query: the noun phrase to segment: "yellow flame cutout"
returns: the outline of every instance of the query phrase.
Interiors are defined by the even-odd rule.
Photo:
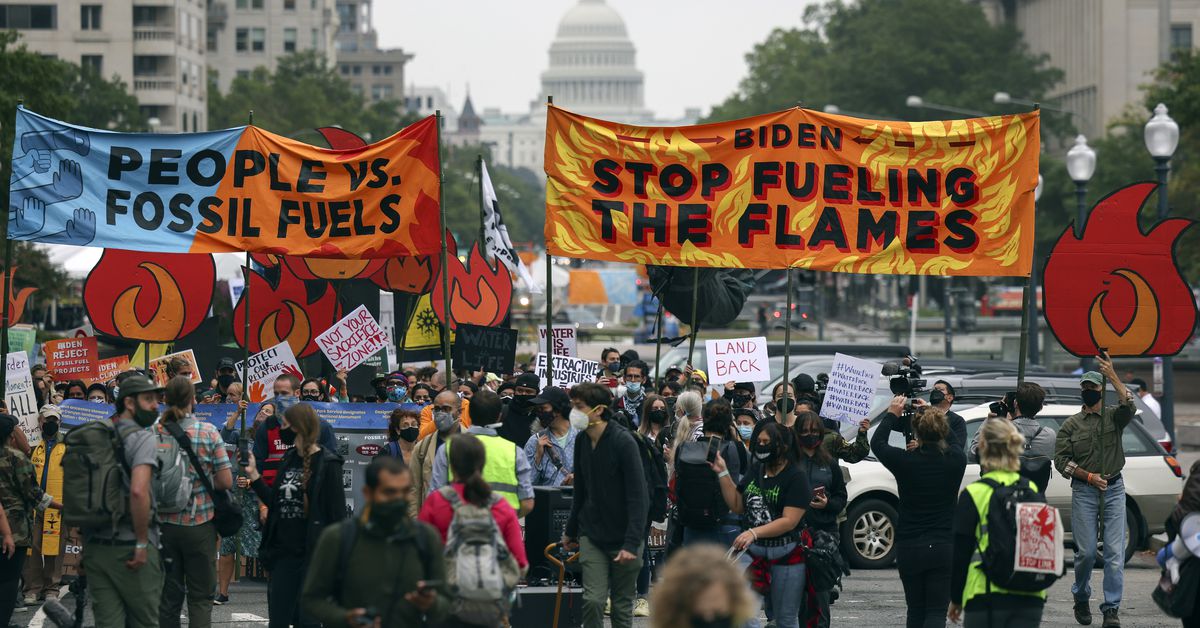
[[[1092,303],[1089,314],[1091,332],[1097,346],[1108,350],[1112,355],[1141,355],[1148,351],[1156,338],[1159,324],[1159,308],[1153,291],[1144,278],[1132,270],[1124,269],[1116,269],[1112,274],[1123,278],[1133,286],[1135,295],[1135,314],[1127,328],[1119,333],[1108,322],[1102,311],[1103,300],[1107,297],[1108,291],[1101,292]]]
[[[135,311],[136,302],[142,290],[142,286],[133,286],[122,292],[115,301],[113,308],[113,324],[122,336],[132,338],[150,338],[175,339],[184,326],[185,310],[181,289],[167,270],[158,264],[151,262],[144,262],[137,265],[151,274],[158,286],[160,293],[159,308],[149,322],[143,324],[139,321]]]

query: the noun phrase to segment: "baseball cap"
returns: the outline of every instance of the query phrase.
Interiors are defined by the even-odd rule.
[[[218,370],[229,369],[235,369],[235,363],[233,359],[228,357],[224,357],[220,359],[218,366]]]
[[[693,376],[696,376],[700,378],[707,384],[709,380],[708,380],[706,372],[702,370],[696,369],[693,372]]]
[[[563,389],[556,387],[548,386],[538,395],[531,400],[530,403],[536,405],[544,404],[548,403],[555,407],[559,407],[570,406],[570,399],[567,393]]]
[[[39,416],[44,418],[54,416],[52,417],[62,418],[62,413],[59,407],[53,404],[47,404],[42,407],[39,412]]]
[[[517,387],[523,387],[538,390],[540,386],[540,378],[535,373],[524,373],[516,378],[515,385]]]
[[[1081,376],[1080,380],[1080,384],[1088,382],[1100,387],[1104,387],[1105,379],[1099,372],[1093,371],[1088,371]]]
[[[486,374],[485,381],[486,383],[499,382],[503,381],[502,378],[495,374],[490,372]]]

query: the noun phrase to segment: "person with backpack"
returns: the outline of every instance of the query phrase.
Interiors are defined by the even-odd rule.
[[[136,628],[156,628],[159,624],[159,609],[163,579],[162,563],[158,547],[159,535],[157,519],[153,516],[154,499],[152,481],[157,463],[157,440],[149,428],[158,417],[158,393],[162,390],[146,376],[137,373],[120,377],[119,391],[115,401],[117,413],[111,421],[96,421],[72,428],[63,439],[68,449],[64,457],[63,526],[79,527],[82,540],[82,565],[87,574],[96,625]],[[109,481],[114,476],[121,478],[119,484]]]
[[[794,428],[799,446],[798,455],[798,465],[808,479],[813,496],[806,511],[804,523],[813,538],[814,545],[831,550],[830,557],[837,563],[839,540],[838,518],[846,506],[848,495],[844,476],[837,460],[823,444],[826,436],[825,422],[812,411],[799,414]],[[830,607],[835,595],[832,587],[814,586],[816,608],[810,609],[808,615],[816,617],[816,626],[828,626],[831,620]],[[837,572],[827,579],[823,577],[819,579],[835,582],[841,577],[841,567],[840,563],[828,566]],[[809,565],[810,576],[815,584],[818,580],[813,572],[817,571],[816,565]]]
[[[607,386],[582,382],[571,389],[572,410],[570,416],[572,426],[585,433],[575,442],[575,470],[574,495],[562,542],[567,549],[578,548],[584,586],[583,601],[583,624],[585,628],[602,628],[605,603],[611,598],[611,625],[615,628],[631,628],[637,576],[642,566],[642,550],[646,540],[652,511],[648,491],[656,487],[649,486],[643,463],[644,449],[654,449],[637,435],[610,421],[612,396]]]
[[[1013,557],[1016,543],[1010,526],[990,525],[995,517],[1005,512],[1005,502],[1012,489],[1025,486],[1035,492],[1042,489],[1019,475],[1020,457],[1024,450],[1024,439],[1013,423],[1002,419],[987,419],[980,429],[978,438],[981,478],[962,489],[953,518],[953,556],[950,577],[951,602],[947,615],[954,624],[962,621],[965,628],[1036,628],[1040,623],[1046,596],[1046,590],[1027,591],[1004,588],[990,578],[983,559],[993,555],[988,551],[1003,548]],[[1004,539],[996,529],[1008,528],[1011,537]]]
[[[468,433],[455,436],[447,445],[449,464],[455,481],[432,492],[424,502],[418,520],[431,525],[446,543],[445,555],[451,619],[445,626],[499,626],[506,619],[517,582],[528,564],[516,510],[506,500],[494,492],[484,478],[487,449],[476,435]]]
[[[23,570],[24,592],[24,603],[28,605],[47,599],[57,599],[63,570],[64,550],[61,531],[61,511],[50,509],[36,513],[33,521],[31,551]],[[60,430],[61,410],[55,405],[45,405],[38,411],[42,439],[32,450],[30,458],[34,468],[35,478],[41,490],[62,499],[63,474],[62,459],[67,449],[62,442],[63,434]]]
[[[1126,498],[1122,472],[1125,462],[1122,440],[1124,430],[1134,418],[1135,408],[1132,395],[1114,370],[1111,360],[1104,354],[1096,358],[1101,372],[1088,371],[1080,379],[1082,409],[1063,423],[1057,435],[1054,462],[1055,468],[1071,482],[1071,527],[1076,546],[1072,592],[1075,601],[1074,610],[1076,621],[1082,625],[1090,625],[1092,617],[1089,605],[1092,572],[1097,556],[1097,542],[1103,533],[1103,601],[1100,605],[1104,628],[1120,628],[1119,609],[1123,592],[1126,533]],[[1106,407],[1103,400],[1106,381],[1115,391],[1120,404]]]
[[[534,503],[533,469],[523,450],[497,433],[498,421],[503,407],[499,395],[485,388],[474,395],[473,404],[476,424],[465,430],[479,439],[488,453],[482,476],[497,494],[504,499],[523,517],[532,511]],[[450,482],[452,470],[448,461],[448,443],[435,454],[429,483],[431,494]]]
[[[231,466],[224,444],[217,429],[210,423],[198,420],[192,415],[195,399],[195,388],[188,379],[178,376],[167,382],[165,398],[166,408],[155,428],[158,449],[185,453],[182,457],[177,453],[166,459],[182,467],[181,485],[187,488],[188,499],[179,509],[160,510],[162,553],[167,570],[159,611],[159,625],[164,628],[180,625],[180,615],[186,594],[188,625],[203,628],[210,626],[214,592],[217,584],[216,571],[217,534],[213,521],[215,513],[214,500],[201,476],[208,478],[215,490],[229,490],[233,484]],[[194,453],[194,462],[188,462]]]
[[[916,439],[904,448],[896,447],[889,442],[892,432],[899,426],[908,398],[899,394],[892,401],[873,435],[870,445],[877,458],[895,477],[899,495],[899,516],[896,528],[897,566],[905,596],[908,628],[944,628],[947,608],[950,602],[949,576],[952,551],[951,523],[959,487],[966,468],[966,455],[963,447],[949,447],[946,441],[950,430],[943,410],[923,405],[915,408],[911,423]]]
[[[712,449],[720,453],[734,482],[739,483],[742,476],[742,458],[736,442],[730,438],[732,427],[732,410],[724,398],[707,403],[703,412],[703,435],[696,441],[683,444],[675,457],[674,468],[674,489],[677,521],[682,525],[682,546],[698,543],[715,543],[728,547],[741,531],[739,517],[730,511],[722,496],[718,476],[711,468],[707,453]]]
[[[1030,382],[1025,382],[1020,384],[1012,395],[1006,399],[1006,403],[1011,403],[1006,416],[1000,418],[1008,418],[1024,439],[1023,450],[1020,456],[1021,461],[1019,473],[1027,477],[1043,492],[1047,490],[1052,473],[1056,439],[1055,429],[1043,425],[1035,418],[1044,405],[1045,391],[1040,385]],[[977,455],[981,430],[975,434],[975,441],[971,444],[972,456]],[[996,415],[989,414],[989,418]]]
[[[7,626],[20,596],[20,580],[23,566],[29,550],[33,545],[33,533],[34,511],[45,512],[48,508],[61,509],[61,504],[54,497],[41,489],[35,477],[33,465],[25,454],[13,447],[14,434],[19,431],[17,418],[7,414],[0,414],[0,443],[5,444],[0,449],[0,501],[9,525],[15,551],[0,557],[0,626]]]
[[[268,612],[270,628],[285,628],[293,624],[307,628],[319,625],[300,610],[299,601],[304,580],[317,539],[326,526],[342,521],[347,516],[343,484],[343,460],[336,452],[319,445],[320,424],[315,411],[309,404],[302,402],[287,409],[280,418],[281,434],[289,448],[280,463],[274,485],[269,487],[258,470],[253,454],[244,470],[257,497],[269,506],[258,556],[268,573]]]
[[[374,458],[365,468],[363,492],[365,507],[358,516],[327,527],[318,539],[305,581],[302,600],[303,609],[310,617],[326,626],[369,625],[373,617],[381,627],[398,628],[421,625],[425,622],[437,625],[447,617],[450,606],[446,585],[446,570],[441,540],[432,526],[409,518],[407,494],[413,490],[412,473],[400,458],[382,455]]]

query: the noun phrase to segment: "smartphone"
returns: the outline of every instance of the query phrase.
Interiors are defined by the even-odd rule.
[[[817,486],[813,488],[813,499],[827,499],[826,487],[822,486]]]
[[[715,462],[721,443],[720,437],[714,437],[709,438],[706,458],[707,462],[711,463]]]

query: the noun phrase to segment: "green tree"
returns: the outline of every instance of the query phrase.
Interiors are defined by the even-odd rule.
[[[443,177],[442,206],[446,214],[447,226],[456,237],[460,253],[466,251],[478,239],[481,227],[481,204],[476,161],[480,155],[487,163],[490,176],[499,198],[503,218],[513,242],[541,241],[545,218],[544,189],[539,179],[527,170],[516,170],[493,163],[489,146],[468,145],[459,147],[443,146]]]
[[[840,109],[896,119],[947,118],[945,113],[906,107],[906,97],[919,94],[925,101],[988,112],[1011,112],[991,103],[996,90],[1037,99],[1062,78],[1061,71],[1048,67],[1046,56],[1032,55],[1013,26],[991,26],[977,4],[953,0],[863,0],[850,4],[839,0],[808,8],[801,27],[777,29],[745,56],[749,69],[737,92],[713,109],[710,120],[733,119],[791,107],[799,103],[816,108],[835,103]],[[1046,126],[1059,133],[1066,130],[1066,120],[1046,115]]]

